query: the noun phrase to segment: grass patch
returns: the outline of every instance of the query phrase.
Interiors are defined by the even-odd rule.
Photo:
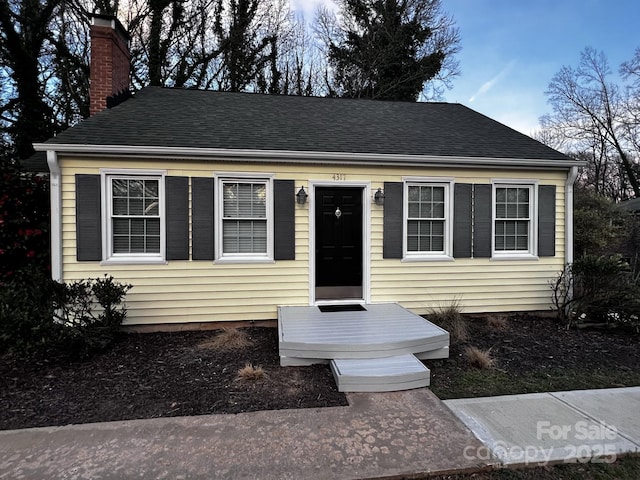
[[[631,385],[640,385],[640,372],[632,371],[621,372],[601,371],[588,372],[578,369],[556,369],[540,372],[533,372],[526,374],[515,374],[496,369],[492,370],[485,370],[473,369],[459,372],[455,375],[444,378],[439,375],[437,366],[433,366],[431,376],[431,389],[440,399],[448,399],[504,395],[559,391],[621,387]]]
[[[263,368],[259,366],[257,367],[253,366],[251,363],[247,363],[244,367],[239,370],[236,379],[244,381],[256,381],[264,379],[266,377],[266,373]]]
[[[491,356],[490,350],[482,350],[474,346],[470,346],[465,348],[465,356],[470,365],[476,368],[483,370],[491,368],[494,365],[495,361]]]
[[[596,463],[574,464],[562,464],[549,467],[542,467],[515,469],[506,469],[463,475],[454,475],[427,477],[431,480],[462,480],[466,479],[483,480],[593,480],[636,480],[640,478],[640,455],[629,455],[619,458],[614,464]]]
[[[219,334],[218,334],[212,339],[199,344],[199,348],[208,348],[216,350],[234,350],[243,349],[254,345],[254,342],[249,337],[245,331],[234,328],[223,328]]]
[[[427,316],[428,319],[442,328],[448,331],[452,342],[466,342],[469,338],[469,329],[467,319],[462,315],[459,300],[453,299],[450,304],[440,306],[431,310]]]

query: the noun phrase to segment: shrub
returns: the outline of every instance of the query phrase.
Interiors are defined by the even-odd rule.
[[[20,273],[36,270],[46,273],[49,267],[49,214],[50,210],[49,187],[46,178],[37,175],[21,172],[8,155],[0,152],[0,285],[21,277]]]
[[[96,279],[75,281],[71,283],[58,283],[32,272],[27,278],[17,278],[4,286],[0,295],[0,351],[11,351],[28,354],[55,350],[68,356],[78,358],[85,358],[108,347],[114,340],[126,315],[126,309],[122,305],[125,295],[132,286],[118,283],[110,276]]]
[[[456,341],[463,342],[469,339],[469,331],[467,321],[462,314],[458,298],[450,302],[450,303],[431,310],[428,315],[428,318],[435,323],[449,332],[451,339]]]
[[[0,287],[0,353],[9,351],[20,352],[29,354],[45,350],[56,344],[60,341],[61,329],[53,320],[54,314],[52,298],[55,284],[47,275],[35,270],[30,272],[20,271]]]
[[[54,298],[55,321],[63,325],[63,342],[70,354],[76,357],[85,358],[110,346],[114,341],[122,323],[126,317],[126,308],[122,305],[125,295],[132,286],[114,281],[113,277],[106,275],[102,278],[75,281],[71,283],[56,283]]]
[[[567,326],[628,326],[640,330],[640,323],[638,316],[640,312],[640,286],[629,266],[620,256],[601,256],[587,255],[578,259],[571,265],[566,266],[551,285],[553,291],[552,300],[559,317]]]

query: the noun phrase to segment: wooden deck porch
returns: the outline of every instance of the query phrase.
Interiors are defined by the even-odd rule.
[[[430,372],[418,359],[448,358],[449,334],[441,328],[396,304],[367,304],[362,306],[334,307],[278,307],[279,351],[282,366],[298,366],[319,363],[330,363],[340,391],[378,391],[401,390],[429,385]]]

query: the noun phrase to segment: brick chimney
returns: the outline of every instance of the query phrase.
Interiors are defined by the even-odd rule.
[[[90,116],[116,104],[130,96],[130,68],[129,35],[120,22],[113,16],[97,14],[94,13],[91,20],[90,32],[91,48],[90,79]]]

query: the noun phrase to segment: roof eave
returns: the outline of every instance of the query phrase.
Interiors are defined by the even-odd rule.
[[[106,145],[42,143],[36,143],[33,148],[37,151],[52,151],[70,155],[113,156],[142,158],[205,159],[217,159],[224,158],[228,160],[274,163],[301,163],[349,164],[356,165],[361,164],[385,166],[422,166],[426,165],[441,166],[488,167],[515,167],[564,169],[577,166],[582,166],[587,163],[567,157],[563,159],[537,159],[442,156],[394,154],[306,151],[235,149],[150,146]]]

